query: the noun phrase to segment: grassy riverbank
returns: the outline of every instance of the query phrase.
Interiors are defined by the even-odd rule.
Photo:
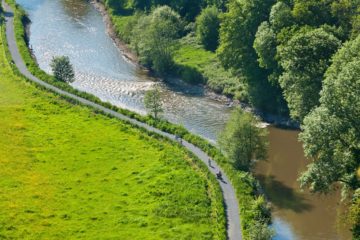
[[[105,106],[139,120],[145,122],[162,130],[180,135],[187,140],[201,148],[216,160],[231,179],[232,183],[235,188],[240,207],[241,221],[244,237],[245,239],[249,239],[249,235],[252,227],[260,220],[267,219],[268,217],[265,207],[265,203],[262,198],[257,196],[257,183],[250,173],[236,171],[223,155],[213,146],[203,139],[190,133],[182,127],[163,121],[158,122],[147,116],[142,116],[126,110],[117,108],[107,103],[103,103],[99,99],[92,95],[80,92],[68,86],[56,81],[51,77],[38,68],[31,56],[24,40],[24,29],[22,21],[24,12],[19,8],[17,7],[15,17],[17,43],[21,48],[21,54],[26,63],[29,67],[30,71],[41,79],[68,91],[76,94]],[[13,4],[13,0],[9,0],[7,1]]]
[[[105,238],[128,239],[225,239],[225,224],[221,193],[216,180],[206,171],[206,167],[184,150],[162,138],[149,135],[142,130],[115,119],[108,118],[85,107],[71,104],[59,96],[37,88],[18,75],[14,74],[7,58],[4,32],[2,26],[0,42],[0,136],[0,176],[0,239],[92,239]]]
[[[203,46],[199,44],[193,32],[191,32],[178,41],[172,52],[174,64],[174,69],[169,75],[173,77],[178,77],[187,82],[195,84],[204,84],[211,90],[217,93],[226,95],[242,101],[247,101],[247,93],[246,84],[240,79],[234,76],[228,71],[223,68],[216,54],[213,52],[205,50]],[[106,10],[109,15],[118,39],[119,38],[129,45],[131,41],[131,32],[136,22],[142,15],[142,13],[133,13],[131,9],[124,11],[119,11],[106,4]]]

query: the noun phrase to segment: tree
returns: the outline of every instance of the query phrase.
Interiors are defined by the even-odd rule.
[[[257,54],[253,46],[257,30],[260,23],[268,19],[270,9],[275,0],[264,1],[262,0],[229,0],[228,11],[222,15],[220,29],[220,44],[217,51],[219,58],[226,69],[231,69],[237,76],[242,78],[247,82],[250,102],[253,106],[264,111],[279,113],[278,110],[282,111],[283,107],[281,104],[283,102],[281,93],[278,86],[271,85],[267,79],[268,75],[268,71],[259,67]]]
[[[144,103],[145,107],[149,110],[152,115],[153,113],[153,115],[155,119],[158,119],[159,114],[163,112],[163,107],[162,103],[160,90],[157,88],[155,88],[155,89],[147,91],[144,98]]]
[[[140,57],[140,62],[145,65],[152,68],[160,75],[164,75],[172,70],[174,64],[172,58],[173,48],[183,28],[183,23],[179,15],[168,6],[165,6],[154,9],[150,15],[141,17],[138,21],[132,32],[132,39],[131,43],[133,48],[138,54]]]
[[[341,26],[348,33],[350,33],[352,29],[356,31],[354,28],[356,28],[355,23],[358,18],[359,20],[360,12],[360,1],[358,0],[338,0],[332,2],[331,9],[332,14],[337,20],[337,24]]]
[[[293,15],[298,23],[308,25],[315,26],[319,26],[323,24],[333,24],[337,21],[333,17],[331,13],[331,5],[334,0],[294,0]]]
[[[152,1],[150,0],[133,0],[132,4],[135,9],[139,9],[145,11],[150,9],[151,7],[151,5]]]
[[[203,10],[196,20],[196,29],[197,37],[201,44],[203,44],[206,49],[209,50],[214,51],[218,47],[219,39],[219,30],[220,24],[219,13],[216,7],[212,6],[213,7],[208,7],[204,9]]]
[[[205,0],[206,5],[209,6],[216,6],[217,8],[218,9],[222,11],[224,11],[226,9],[226,5],[228,1],[229,0]]]
[[[222,19],[220,31],[220,45],[218,50],[218,54],[223,64],[226,68],[230,68],[240,75],[244,75],[249,78],[253,77],[259,69],[257,62],[257,57],[253,47],[256,32],[260,23],[267,19],[272,5],[275,1],[273,0],[268,1],[258,0],[230,0],[229,3],[228,12],[224,13]]]
[[[57,80],[69,83],[73,82],[75,79],[74,80],[75,75],[73,67],[70,62],[70,61],[69,57],[65,56],[59,56],[53,58],[51,63],[50,65],[52,69],[54,76]]]
[[[267,130],[259,127],[260,122],[254,117],[249,113],[245,112],[240,109],[237,109],[233,111],[230,119],[227,124],[224,130],[219,137],[219,143],[222,149],[228,157],[233,164],[235,168],[242,170],[249,170],[251,167],[254,159],[260,160],[265,159],[266,155],[267,141]]]
[[[344,194],[348,190],[354,190],[360,187],[360,183],[357,174],[360,163],[360,35],[356,39],[345,44],[334,57],[332,65],[326,72],[323,89],[321,93],[320,105],[305,118],[303,126],[303,131],[300,135],[306,155],[313,160],[305,172],[301,175],[300,180],[302,186],[310,188],[311,191],[316,192],[326,193],[332,190],[336,183],[341,183]]]
[[[280,61],[280,64],[284,71],[279,80],[281,86],[286,100],[288,104],[292,118],[302,121],[305,116],[319,103],[319,94],[322,87],[322,81],[326,70],[329,66],[331,57],[336,51],[340,47],[341,43],[335,36],[321,28],[310,30],[307,28],[302,28],[288,41],[285,44],[278,47],[278,53]]]
[[[282,28],[290,26],[294,23],[294,20],[292,15],[291,8],[285,3],[280,1],[274,5],[271,9],[269,20],[270,23],[272,28],[273,29],[277,32],[279,32]]]
[[[277,63],[275,58],[276,54],[276,50],[277,44],[276,35],[272,28],[270,26],[268,22],[264,22],[259,26],[254,43],[254,48],[258,56],[258,61],[261,67],[268,69],[273,69],[277,67]]]
[[[117,12],[122,13],[126,7],[127,3],[127,1],[125,0],[106,0],[106,5],[113,9],[115,9]]]

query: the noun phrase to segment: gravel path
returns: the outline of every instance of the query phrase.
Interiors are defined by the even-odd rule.
[[[83,104],[103,112],[119,119],[124,120],[141,127],[149,131],[151,131],[166,137],[172,140],[176,140],[176,136],[165,132],[126,116],[95,103],[88,100],[62,90],[47,83],[42,81],[31,74],[23,61],[16,44],[13,19],[14,14],[11,8],[2,0],[3,7],[5,12],[6,28],[6,35],[11,55],[15,64],[19,70],[25,77],[49,90],[73,99]],[[218,181],[221,187],[225,203],[227,223],[227,234],[229,240],[241,240],[242,236],[240,224],[239,208],[234,189],[226,175],[221,171],[223,174],[222,180]],[[209,156],[200,149],[187,141],[183,140],[182,145],[193,153],[207,165],[210,172],[215,175],[220,169],[218,165],[213,161],[211,162],[211,166],[208,166],[208,163]]]

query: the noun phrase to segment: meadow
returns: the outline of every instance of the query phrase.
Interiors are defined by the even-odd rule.
[[[0,144],[0,239],[225,239],[224,212],[220,190],[215,180],[200,162],[179,146],[165,139],[147,133],[124,122],[101,115],[86,107],[72,104],[59,96],[38,88],[13,72],[6,55],[6,46],[3,28],[0,43]]]
[[[15,19],[14,17],[16,40],[21,54],[29,70],[38,78],[62,89],[87,99],[118,112],[167,132],[178,135],[200,148],[216,161],[226,173],[235,189],[240,208],[241,224],[244,239],[248,239],[253,227],[264,219],[270,219],[270,215],[263,197],[259,192],[259,182],[249,173],[236,170],[224,155],[214,146],[202,138],[189,132],[182,126],[173,124],[163,119],[156,121],[150,116],[140,115],[125,109],[119,108],[106,102],[103,102],[95,96],[85,92],[81,92],[73,88],[69,85],[55,80],[52,76],[47,74],[42,70],[38,66],[32,57],[25,41],[25,36],[24,25],[27,21],[26,14],[21,7],[15,5],[14,0],[6,0],[11,5],[15,11]],[[131,26],[131,22],[138,16],[125,14],[124,16],[115,12],[111,9],[107,9],[117,32],[120,37],[130,30],[126,26]],[[221,238],[225,237],[223,206],[222,207],[221,196],[218,196],[214,202],[215,210],[213,210],[212,215],[219,219],[216,224],[212,226],[214,233]],[[180,43],[184,45],[195,45],[196,43],[191,39],[184,38]],[[196,64],[200,64],[204,62],[207,57],[211,57],[208,51]],[[175,61],[182,61],[185,67],[185,61],[193,61],[191,57],[186,60],[185,56],[183,59],[179,58]],[[13,72],[17,72],[17,68],[12,65]],[[196,49],[200,51],[205,51],[196,45]],[[189,55],[185,50],[183,56]],[[219,190],[215,194],[220,195]],[[211,69],[210,63],[207,67]]]

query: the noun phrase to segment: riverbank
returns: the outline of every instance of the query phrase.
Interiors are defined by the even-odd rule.
[[[236,82],[242,82],[238,79],[235,79],[229,72],[224,70],[213,52],[206,51],[199,46],[194,38],[187,36],[180,40],[180,47],[174,52],[174,60],[178,69],[171,79],[182,78],[177,80],[192,84],[196,83],[203,85],[208,93],[207,96],[214,100],[218,101],[230,107],[238,106],[256,115],[266,123],[282,128],[300,130],[300,124],[287,116],[282,116],[261,111],[252,107],[245,101],[247,97],[241,91],[236,94]],[[125,31],[120,28],[126,27],[127,22],[132,21],[132,16],[121,16],[112,14],[112,10],[106,7],[101,0],[92,0],[91,2],[104,18],[109,36],[112,38],[119,49],[125,56],[130,61],[150,73],[150,71],[140,64],[138,57],[131,49],[121,35]],[[205,84],[201,79],[199,83],[191,78],[206,79]],[[117,19],[122,24],[116,24]],[[245,86],[240,87],[245,89]],[[180,72],[184,69],[183,73]]]
[[[216,161],[222,168],[229,177],[233,186],[234,186],[240,207],[240,211],[242,218],[241,224],[243,231],[244,237],[246,240],[255,229],[251,227],[260,224],[265,220],[268,219],[268,213],[263,212],[266,208],[262,197],[257,194],[257,184],[255,179],[248,173],[236,171],[233,167],[220,152],[220,151],[203,139],[190,133],[182,127],[171,124],[165,120],[159,121],[155,121],[151,117],[138,115],[138,114],[122,109],[120,109],[107,103],[102,102],[94,96],[77,90],[68,85],[64,85],[54,79],[43,71],[39,69],[37,65],[31,59],[28,49],[23,47],[25,46],[23,35],[24,28],[20,20],[21,16],[16,10],[15,15],[15,26],[16,40],[19,46],[21,55],[25,61],[27,66],[33,66],[29,69],[37,76],[38,75],[46,74],[43,80],[64,90],[90,100],[102,106],[112,109],[112,111],[119,112],[137,120],[146,123],[169,133],[173,133],[181,136],[190,142],[199,147]],[[238,214],[237,210],[231,214]],[[226,211],[231,211],[228,207]]]
[[[140,67],[143,67],[139,64],[139,60],[137,55],[133,53],[127,44],[118,37],[114,26],[112,23],[110,16],[107,11],[104,4],[101,3],[97,0],[92,0],[90,1],[101,14],[103,17],[104,21],[106,25],[107,32],[108,34],[114,42],[125,58]],[[146,70],[145,68],[142,69]]]

